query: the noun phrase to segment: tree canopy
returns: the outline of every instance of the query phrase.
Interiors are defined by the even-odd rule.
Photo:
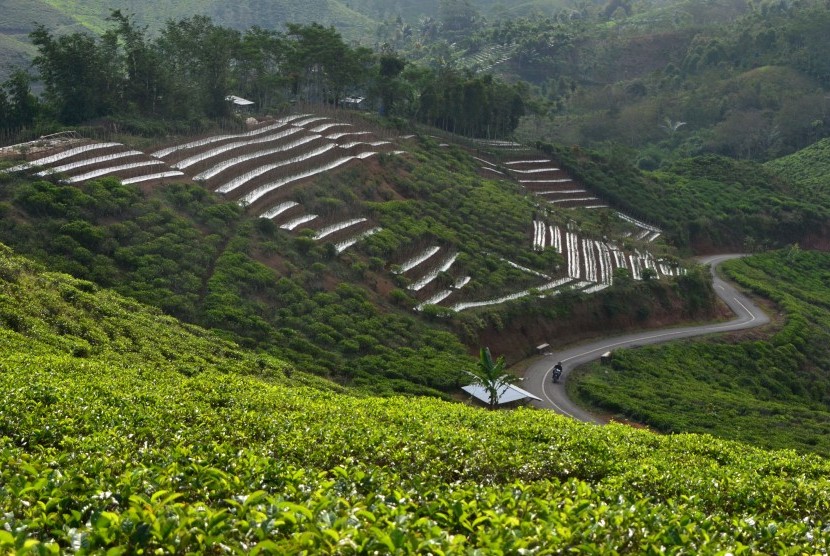
[[[102,118],[145,118],[168,121],[193,121],[202,118],[218,119],[230,116],[232,107],[226,99],[232,94],[254,100],[259,111],[278,109],[293,100],[339,106],[347,96],[358,95],[368,99],[368,105],[385,115],[403,117],[459,133],[491,137],[509,135],[516,127],[525,107],[519,89],[487,75],[479,75],[449,67],[409,69],[406,60],[388,47],[376,51],[348,44],[333,26],[290,23],[284,33],[255,27],[243,32],[216,25],[208,16],[198,16],[167,22],[155,39],[130,16],[115,9],[109,18],[110,28],[99,36],[84,32],[58,35],[41,24],[29,35],[38,52],[34,60],[35,78],[43,82],[43,99],[39,102],[29,93],[27,73],[17,72],[4,84],[0,102],[0,129],[8,131],[32,126],[37,118],[63,125],[75,125]]]

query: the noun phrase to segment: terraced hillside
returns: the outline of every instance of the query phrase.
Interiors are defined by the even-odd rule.
[[[472,347],[486,322],[504,323],[499,315],[521,299],[539,299],[539,306],[555,307],[560,296],[594,296],[618,280],[671,280],[685,271],[652,227],[606,208],[551,202],[531,191],[534,171],[549,176],[556,164],[518,144],[481,143],[472,151],[423,136],[401,135],[347,111],[290,114],[235,131],[159,144],[145,152],[115,142],[68,141],[27,145],[25,159],[6,163],[0,195],[0,239],[61,269],[160,307],[171,314],[205,326],[224,330],[237,340],[265,348],[308,369],[375,391],[414,391],[433,394],[454,390],[468,359],[460,334]],[[588,186],[568,186],[592,196]]]
[[[6,394],[0,410],[0,551],[7,553],[122,552],[207,553],[219,550],[252,554],[323,553],[429,553],[578,551],[585,553],[822,553],[826,545],[830,492],[830,467],[826,459],[787,451],[771,452],[699,435],[660,436],[619,425],[593,427],[542,411],[493,412],[432,399],[353,397],[262,354],[250,353],[205,331],[186,325],[83,281],[48,272],[0,247],[0,386]]]
[[[7,172],[34,171],[39,178],[57,174],[64,183],[79,183],[104,176],[118,177],[125,184],[150,182],[155,185],[171,181],[190,180],[245,207],[248,214],[271,220],[279,229],[296,234],[305,233],[315,242],[330,244],[337,255],[385,229],[375,214],[363,203],[344,203],[339,209],[319,215],[307,206],[302,193],[316,177],[382,155],[407,157],[407,144],[413,144],[414,137],[398,137],[339,119],[336,115],[292,114],[254,127],[243,133],[210,136],[164,147],[147,154],[116,143],[87,143],[10,167]],[[487,275],[473,276],[455,263],[475,255],[459,244],[402,245],[383,262],[390,271],[389,279],[403,281],[408,295],[415,299],[416,311],[428,305],[441,305],[454,312],[501,303],[537,292],[553,295],[570,288],[592,293],[611,285],[615,269],[624,269],[639,281],[647,268],[653,277],[676,275],[680,271],[675,264],[658,260],[642,245],[635,249],[625,249],[620,241],[584,237],[559,209],[605,209],[609,206],[555,165],[555,161],[516,153],[516,158],[494,162],[482,156],[471,156],[482,172],[482,177],[513,181],[535,196],[539,216],[526,222],[532,229],[532,250],[543,251],[549,248],[562,256],[562,268],[542,268],[503,256],[495,258],[495,263],[522,272],[527,288],[495,290],[487,300],[463,290],[471,281],[488,282]],[[659,237],[660,230],[619,213],[618,217],[635,228],[622,234],[645,244]],[[506,150],[517,146],[504,142],[481,142],[481,147]]]

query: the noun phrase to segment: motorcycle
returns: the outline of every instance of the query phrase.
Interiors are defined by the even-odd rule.
[[[560,367],[555,367],[554,366],[552,375],[553,383],[558,383],[560,376],[561,378],[562,370],[564,370]]]

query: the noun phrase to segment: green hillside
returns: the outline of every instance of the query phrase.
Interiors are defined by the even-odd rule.
[[[79,31],[81,27],[72,17],[52,7],[40,0],[5,0],[0,11],[0,65],[0,81],[6,81],[14,68],[28,68],[36,54],[36,50],[29,40],[28,35],[39,22],[58,33]]]
[[[586,402],[640,421],[662,432],[706,432],[767,447],[789,447],[830,456],[830,299],[827,293],[830,282],[830,254],[793,248],[725,263],[724,271],[739,283],[774,301],[785,314],[782,328],[768,337],[725,343],[719,340],[699,341],[622,351],[614,355],[613,367],[594,366],[573,385],[573,391]]]
[[[283,30],[285,22],[307,23],[313,21],[326,25],[334,25],[347,37],[356,38],[368,31],[374,23],[371,19],[349,8],[339,0],[325,0],[266,2],[251,0],[229,4],[213,0],[190,0],[172,3],[150,3],[127,0],[104,1],[100,0],[40,0],[55,12],[63,15],[96,32],[102,32],[106,27],[106,19],[113,10],[117,9],[126,14],[135,14],[138,21],[156,32],[168,19],[176,20],[197,15],[203,15],[213,18],[217,24],[236,29],[244,30],[256,25],[262,28]],[[20,17],[31,17],[36,7],[30,6],[28,11],[20,8]]]
[[[43,267],[16,255],[5,245],[0,244],[2,291],[0,295],[0,319],[5,369],[31,369],[33,358],[54,363],[64,362],[84,368],[88,364],[101,369],[127,367],[142,367],[147,370],[164,368],[185,377],[198,376],[203,370],[216,370],[237,375],[255,375],[265,380],[297,385],[310,384],[319,388],[340,389],[331,383],[295,370],[291,365],[266,354],[244,351],[237,345],[199,327],[182,323],[156,309],[121,296],[87,281],[77,279],[65,274],[46,271]],[[11,408],[5,407],[6,417],[12,416]]]
[[[824,139],[808,147],[791,155],[768,162],[764,165],[780,175],[785,176],[798,188],[798,192],[808,202],[817,203],[827,206],[830,196],[830,153],[830,139]]]
[[[823,459],[786,452],[768,452],[700,435],[659,436],[621,426],[593,427],[540,411],[491,412],[433,400],[354,398],[287,371],[279,361],[250,354],[215,337],[65,275],[47,273],[3,248],[0,252],[0,385],[5,393],[0,412],[0,521],[0,547],[5,552],[28,553],[157,551],[202,553],[218,550],[258,553],[453,553],[475,551],[498,553],[578,550],[583,553],[812,553],[821,546],[830,509],[830,465]]]
[[[490,330],[510,339],[503,348],[512,361],[521,359],[543,340],[544,329],[519,333],[527,314],[573,318],[568,329],[555,334],[566,342],[613,322],[646,324],[652,312],[674,320],[711,317],[713,304],[702,275],[691,274],[676,282],[672,275],[679,261],[665,244],[632,237],[636,228],[608,212],[543,205],[515,180],[485,178],[479,162],[461,147],[445,147],[426,137],[396,140],[403,154],[380,153],[374,159],[278,189],[269,204],[258,201],[245,210],[232,195],[224,199],[212,192],[219,182],[126,185],[111,177],[67,185],[61,177],[0,173],[0,240],[52,267],[118,291],[187,321],[218,330],[248,346],[258,346],[305,369],[375,393],[403,392],[446,396],[457,389],[470,357]],[[611,257],[594,262],[594,274],[563,246],[534,247],[534,223],[543,224],[545,238],[558,226],[591,254],[603,234],[619,239],[617,250],[624,265],[629,265],[626,253],[664,262],[663,278],[651,284],[636,282],[605,296],[582,290],[603,290],[612,281]],[[322,242],[317,236],[327,224],[356,223],[357,231],[378,230],[341,254],[337,245],[357,232],[334,233]],[[278,202],[292,211],[271,219],[255,217]],[[412,269],[403,265],[423,252],[434,254]],[[309,223],[294,228],[289,221],[306,213],[315,216]],[[580,312],[594,296],[597,311]],[[292,137],[300,137],[303,128],[289,127]],[[80,173],[95,163],[95,157],[83,162]],[[622,294],[630,301],[624,306],[613,300]],[[352,127],[369,124],[354,117]],[[468,303],[469,309],[452,309]]]

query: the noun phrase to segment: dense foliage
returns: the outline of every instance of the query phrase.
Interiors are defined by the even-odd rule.
[[[146,68],[143,75],[130,74],[131,90],[155,88],[155,106],[137,113],[128,94],[105,113],[139,129],[134,117],[158,117],[161,109],[166,126],[176,117],[193,124],[192,118],[224,112],[222,104],[203,106],[202,99],[212,89],[232,92],[255,100],[262,111],[286,101],[311,96],[334,104],[339,98],[321,88],[324,81],[340,81],[346,93],[368,97],[368,105],[381,112],[439,126],[462,133],[499,136],[512,133],[521,114],[527,114],[516,133],[524,140],[596,145],[609,140],[633,148],[632,157],[648,169],[692,155],[711,153],[764,161],[802,148],[829,134],[827,62],[819,53],[827,50],[828,12],[824,0],[772,1],[615,0],[579,3],[543,0],[505,6],[500,3],[453,0],[422,2],[282,2],[278,7],[241,1],[232,7],[197,0],[166,6],[114,2],[117,9],[138,11],[124,35],[119,22],[105,21],[110,5],[63,0],[39,7],[36,18],[19,0],[8,4],[5,28],[23,37],[35,19],[43,24],[31,35],[44,55],[43,30],[76,30],[79,24],[101,35],[100,49],[88,50],[89,35],[67,33],[77,50],[69,60],[85,78],[78,91],[98,83],[107,96],[119,89],[114,80],[99,81],[106,73],[115,78],[122,59]],[[321,42],[321,81],[303,91],[296,90],[296,38],[289,21],[319,37],[334,32],[339,40]],[[9,116],[6,126],[31,128],[32,124]],[[190,104],[176,100],[184,89],[191,98]],[[37,120],[41,130],[47,129],[48,117]],[[31,44],[17,47],[33,57]],[[192,65],[174,65],[177,58],[192,61]],[[348,47],[338,36],[358,40]],[[231,69],[216,71],[229,59]],[[159,121],[149,127],[158,133]]]
[[[706,432],[767,447],[789,447],[828,455],[830,451],[830,301],[828,297],[830,255],[793,248],[723,264],[726,273],[741,284],[774,301],[785,313],[783,327],[768,338],[722,343],[714,341],[696,341],[616,352],[612,367],[594,366],[588,374],[579,378],[574,389],[577,395],[595,405],[640,421],[663,432]]]
[[[5,393],[0,422],[0,548],[20,553],[160,551],[172,552],[359,553],[578,551],[585,553],[760,553],[797,554],[821,549],[830,512],[830,469],[826,460],[783,452],[768,452],[700,435],[659,436],[621,426],[598,427],[580,424],[544,411],[489,412],[434,400],[356,398],[316,387],[307,379],[287,378],[279,361],[252,356],[223,341],[66,276],[43,273],[5,250],[0,255],[0,305],[5,325],[0,330],[0,385]],[[71,322],[60,324],[61,314],[71,315]]]
[[[800,149],[829,134],[827,61],[818,54],[830,48],[826,34],[829,14],[822,0],[790,2],[732,0],[717,2],[647,0],[635,2],[611,0],[591,3],[525,2],[507,7],[483,2],[442,2],[440,7],[423,5],[429,16],[416,21],[391,17],[379,29],[380,38],[415,60],[496,73],[527,82],[525,101],[531,112],[516,132],[522,139],[594,146],[609,141],[633,148],[632,157],[647,169],[691,155],[710,153],[762,161]],[[414,7],[401,5],[401,13]]]
[[[45,181],[7,180],[1,205],[4,217],[0,223],[0,237],[15,248],[34,255],[52,267],[114,289],[188,321],[226,331],[234,340],[263,347],[310,370],[379,392],[403,391],[435,394],[456,387],[462,369],[470,363],[464,347],[452,334],[418,320],[405,308],[386,307],[366,288],[355,285],[370,271],[363,262],[352,268],[349,261],[332,260],[324,245],[310,250],[303,236],[293,239],[267,222],[258,223],[246,217],[238,205],[221,202],[198,186],[172,185],[150,194],[108,178],[75,187]],[[262,263],[277,254],[279,271]]]

